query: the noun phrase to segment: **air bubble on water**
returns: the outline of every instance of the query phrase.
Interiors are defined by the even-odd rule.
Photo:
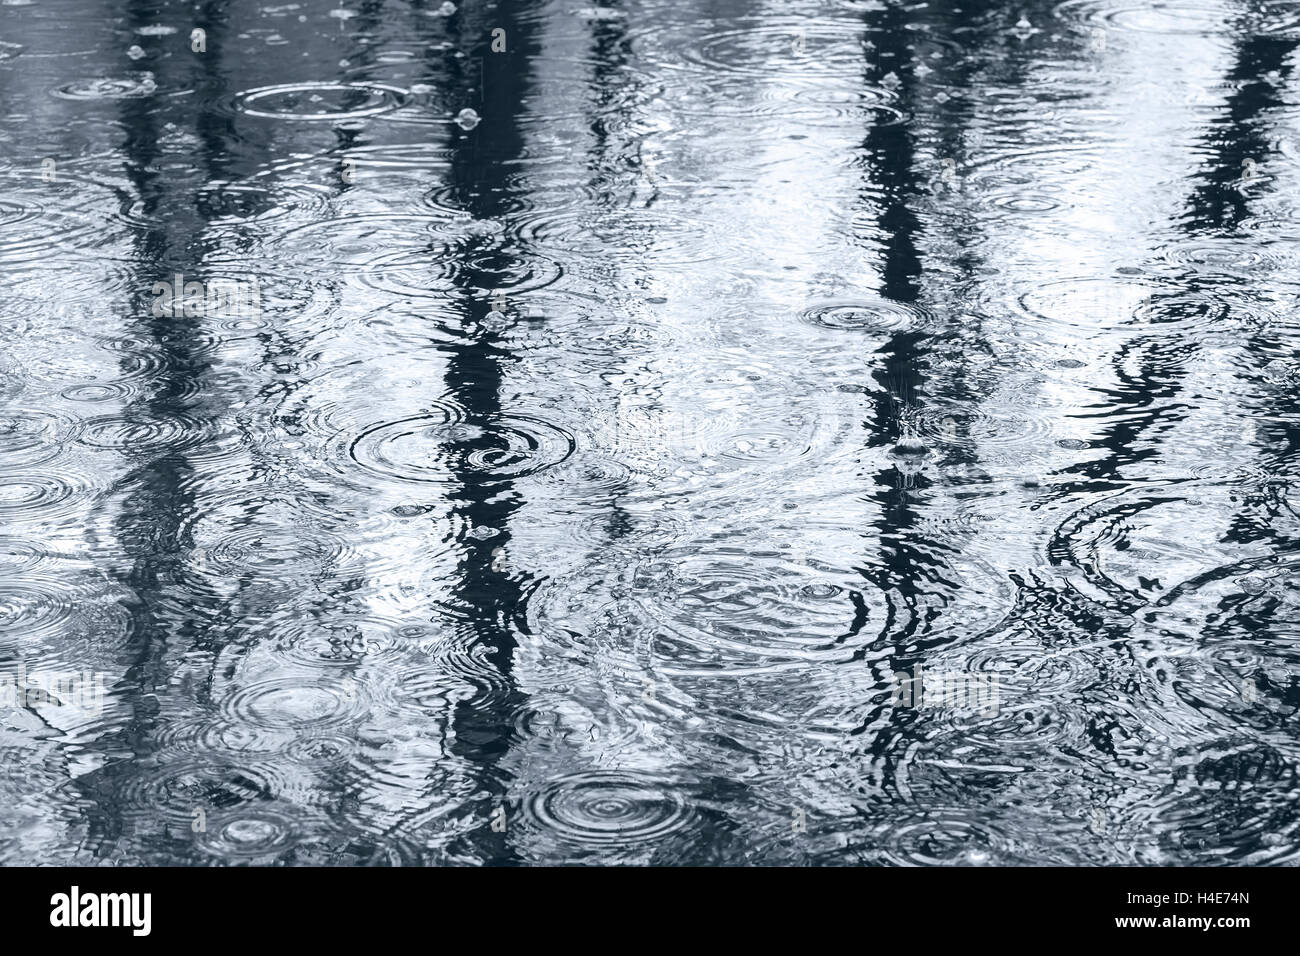
[[[146,55],[144,50],[139,45],[133,45],[127,49],[127,55],[130,59],[135,60],[142,58]]]
[[[1239,586],[1242,591],[1251,595],[1258,595],[1263,593],[1267,588],[1267,582],[1264,578],[1253,575],[1248,575],[1241,578],[1239,582]]]
[[[468,535],[478,540],[486,540],[496,536],[500,533],[497,529],[487,526],[476,526],[469,531]]]
[[[903,435],[889,453],[894,457],[906,459],[918,459],[929,455],[929,449],[920,439],[913,435]]]
[[[471,108],[464,108],[457,115],[455,121],[458,126],[464,130],[468,131],[473,129],[480,123],[481,119],[478,113]]]
[[[446,17],[450,17],[456,12],[457,8],[455,4],[448,0],[442,4],[435,12],[436,15]]]

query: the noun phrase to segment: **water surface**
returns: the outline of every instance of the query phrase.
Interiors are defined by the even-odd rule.
[[[1074,0],[1009,4],[796,0],[221,2],[5,1],[0,28],[0,674],[38,686],[76,674],[103,678],[93,705],[35,694],[0,710],[0,862],[87,864],[1293,864],[1300,856],[1295,712],[1300,703],[1300,223],[1300,1]],[[983,696],[900,700],[919,668]]]

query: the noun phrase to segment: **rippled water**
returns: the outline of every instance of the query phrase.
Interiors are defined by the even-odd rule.
[[[872,864],[1293,863],[1300,859],[1300,508],[1300,91],[1300,3],[1289,0],[1075,0],[992,5],[878,0],[222,3],[7,0],[0,13],[0,696],[0,860],[7,863],[868,863]],[[970,693],[932,694],[936,674]]]

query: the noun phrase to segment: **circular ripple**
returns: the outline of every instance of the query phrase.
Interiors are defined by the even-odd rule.
[[[1058,14],[1124,31],[1170,35],[1220,36],[1244,20],[1252,33],[1275,35],[1292,31],[1300,24],[1300,5],[1294,0],[1266,0],[1238,10],[1228,5],[1211,3],[1206,0],[1164,0],[1154,3],[1141,4],[1126,0],[1067,0],[1056,8]]]
[[[544,481],[556,496],[575,498],[590,506],[613,502],[627,495],[631,484],[635,481],[633,469],[626,463],[614,457],[600,454],[587,453],[575,455],[545,472]],[[607,515],[603,517],[605,521],[609,520]]]
[[[196,835],[196,845],[203,851],[223,859],[253,859],[279,856],[293,846],[295,825],[293,818],[263,807],[258,807],[205,819],[205,829]]]
[[[963,732],[970,743],[990,751],[1012,755],[1041,754],[1045,751],[1073,745],[1085,737],[1085,720],[1077,710],[1048,700],[1028,700],[1005,693],[999,688],[997,710],[991,717],[978,712],[939,711],[938,725],[949,728],[948,733]]]
[[[31,465],[47,461],[59,454],[64,444],[77,437],[77,426],[71,421],[49,413],[23,410],[17,410],[0,414],[0,464],[7,466]]]
[[[686,800],[667,784],[629,772],[606,771],[572,775],[556,780],[524,802],[524,812],[532,823],[578,847],[619,847],[659,841],[689,826],[694,815]]]
[[[212,542],[208,547],[200,543],[191,553],[191,559],[184,572],[185,577],[193,583],[202,582],[212,591],[220,590],[221,582],[252,581],[262,586],[298,587],[314,577],[346,567],[355,555],[342,536],[328,534],[320,529],[269,525],[260,526],[250,522],[233,528],[204,526],[199,529],[201,542]]]
[[[350,447],[350,457],[363,468],[387,478],[408,482],[449,483],[458,471],[468,469],[483,481],[506,481],[525,477],[566,460],[575,448],[574,438],[562,429],[539,419],[523,416],[498,416],[481,426],[465,422],[453,422],[441,415],[414,417],[373,426],[357,437]]]
[[[191,717],[174,716],[159,726],[155,734],[156,743],[160,746],[197,757],[209,756],[215,753],[223,753],[253,758],[274,756],[282,753],[294,742],[296,735],[294,731],[280,728],[274,729],[233,723],[220,715],[205,714]]]
[[[324,214],[330,197],[329,190],[323,185],[277,180],[270,182],[230,182],[210,181],[197,190],[194,199],[197,210],[210,226],[242,224],[266,224],[297,214],[314,216]],[[125,211],[126,218],[134,224],[154,224],[137,203]]]
[[[270,86],[245,91],[236,95],[235,109],[246,115],[268,118],[302,120],[333,120],[371,116],[395,110],[405,104],[409,94],[400,88],[374,83],[305,83]]]
[[[273,729],[320,729],[353,723],[366,715],[363,684],[341,680],[330,684],[314,683],[307,678],[278,677],[246,684],[233,692],[222,705],[224,714],[230,720]]]
[[[988,821],[986,812],[982,809],[956,808],[933,808],[888,825],[878,837],[882,862],[904,866],[983,866],[1004,864],[1014,859],[1008,838]]]
[[[725,21],[726,29],[680,39],[678,48],[685,63],[714,75],[771,78],[774,74],[793,81],[813,77],[861,78],[871,32],[856,18],[815,20],[809,17],[773,16],[760,19],[745,18]],[[954,45],[919,32],[913,36],[918,55],[927,55],[940,47],[955,49]],[[671,39],[668,35],[654,37],[659,42]],[[671,61],[671,56],[660,56]]]
[[[856,121],[877,128],[901,124],[907,115],[894,104],[895,93],[882,86],[865,84],[862,80],[850,87],[824,75],[806,74],[779,86],[748,86],[744,96],[736,96],[737,76],[703,74],[698,76],[688,76],[673,85],[675,96],[688,106],[680,112],[679,126],[684,129],[694,129],[700,115],[692,109],[695,103],[709,101],[709,118],[732,117],[786,124],[795,117],[811,128],[826,124]],[[741,153],[735,157],[736,163],[752,162],[755,156]]]
[[[0,477],[0,520],[15,524],[30,521],[39,521],[51,526],[59,519],[73,515],[90,496],[90,488],[81,481],[55,475],[37,474],[7,474]]]
[[[1049,197],[1020,191],[999,193],[988,196],[987,201],[996,208],[1023,214],[1037,214],[1052,211],[1062,204],[1058,201]]]
[[[423,865],[428,861],[423,844],[397,834],[372,834],[350,827],[331,829],[325,832],[297,834],[292,851],[292,860],[296,865],[317,866],[377,866],[406,867]]]
[[[481,294],[496,293],[519,295],[546,287],[561,278],[562,270],[558,263],[537,253],[511,252],[489,246],[481,249],[449,247],[435,253],[425,249],[391,253],[365,264],[361,277],[361,283],[382,292],[394,293],[413,299],[441,299],[454,292]]]
[[[399,660],[405,646],[416,642],[419,638],[397,623],[369,615],[347,616],[337,619],[308,612],[297,612],[283,622],[278,622],[266,640],[279,657],[287,661],[315,668],[337,668],[346,673],[363,662],[373,666]]]
[[[285,752],[288,757],[300,764],[316,768],[340,766],[345,765],[357,750],[358,745],[355,738],[337,734],[312,733],[298,736]]]
[[[624,746],[633,746],[640,730],[636,721],[616,711],[597,714],[566,694],[543,693],[530,694],[527,705],[519,711],[514,724],[519,741],[540,742],[544,745],[589,745],[594,742],[611,751]]]
[[[50,552],[37,542],[5,537],[0,539],[0,579],[11,577],[36,567],[48,559]]]
[[[8,175],[0,176],[0,191],[5,197],[0,206],[5,228],[0,234],[0,263],[25,263],[73,253],[92,253],[98,249],[106,249],[125,236],[124,227],[113,220],[113,211],[118,204],[114,193],[102,185],[60,174],[59,180],[48,183]],[[91,310],[106,293],[87,277],[68,276],[55,286],[35,275],[33,289],[27,293],[38,307],[38,314],[49,316],[57,308]],[[16,290],[22,295],[22,286],[11,282],[6,291],[6,298]]]
[[[423,265],[434,279],[449,267],[441,260],[453,250],[473,249],[476,242],[484,246],[500,245],[501,227],[495,223],[476,220],[444,211],[433,211],[426,214],[359,214],[322,219],[279,231],[274,237],[274,254],[278,262],[291,264],[298,269],[319,266],[328,268],[332,274],[345,269],[351,274],[361,275],[374,264],[382,264],[390,257],[399,257],[400,264],[412,269],[423,260]]]
[[[127,765],[112,782],[115,794],[123,813],[151,823],[158,822],[183,828],[188,835],[198,809],[207,814],[222,812],[227,820],[236,813],[257,808],[260,803],[273,800],[284,784],[271,767],[264,765],[238,765],[212,756],[191,757],[175,752],[163,751],[151,757],[148,763],[135,762]]]
[[[1272,249],[1248,248],[1239,240],[1229,240],[1198,239],[1198,241],[1178,245],[1165,250],[1162,257],[1171,264],[1194,267],[1197,272],[1214,273],[1245,277],[1267,263],[1280,261],[1280,255]]]
[[[656,670],[668,675],[692,675],[760,673],[821,663],[845,663],[878,638],[886,620],[904,628],[908,610],[893,603],[896,596],[876,590],[867,582],[850,575],[823,572],[785,555],[744,549],[704,550],[681,546],[666,552],[660,560],[640,566],[633,577],[631,596],[642,619],[653,626],[650,648]],[[546,592],[540,605],[531,609],[543,624],[561,625],[566,618],[563,594]]]
[[[175,413],[162,417],[149,417],[134,415],[117,415],[101,416],[85,420],[79,440],[82,444],[99,449],[135,452],[151,452],[163,449],[174,450],[192,446],[204,440],[206,431],[204,425],[186,414]]]
[[[1138,329],[1156,326],[1163,329],[1212,327],[1227,316],[1228,310],[1224,304],[1202,295],[1148,281],[1125,278],[1077,278],[1047,283],[1023,295],[1019,301],[1021,308],[1031,317],[1071,328],[1106,332],[1128,327]]]
[[[53,91],[56,96],[67,99],[80,100],[111,100],[142,97],[153,95],[157,90],[157,85],[151,73],[144,73],[136,77],[126,78],[98,78],[78,81],[61,86]]]
[[[1125,605],[1162,607],[1175,604],[1183,595],[1193,593],[1222,579],[1231,578],[1231,570],[1245,554],[1229,540],[1215,540],[1202,520],[1205,512],[1236,495],[1234,484],[1215,481],[1190,481],[1139,486],[1111,494],[1073,512],[1058,527],[1048,543],[1048,555],[1053,564],[1077,569],[1087,580]]]
[[[1142,864],[1207,864],[1272,865],[1296,862],[1300,836],[1300,812],[1295,797],[1298,780],[1295,765],[1271,746],[1250,742],[1200,747],[1198,762],[1184,771],[1186,778],[1135,805],[1123,821],[1120,836],[1138,845],[1137,855]]]
[[[117,370],[115,381],[121,383],[148,381],[162,374],[168,367],[167,353],[157,342],[145,336],[124,335],[104,338],[98,341],[102,349],[112,353]],[[196,381],[185,390],[173,397],[177,399],[187,397],[201,386],[197,378],[190,376]]]
[[[657,349],[666,352],[680,345],[679,332],[647,316],[627,315],[624,309],[607,306],[596,306],[588,302],[558,302],[544,298],[534,306],[542,319],[535,333],[538,343],[550,349],[560,349],[579,358],[594,356],[602,360],[627,354],[648,353]]]
[[[86,596],[77,589],[55,579],[35,576],[29,573],[19,580],[0,582],[0,641],[29,641],[51,632],[57,632],[72,620],[78,603]]]
[[[720,259],[726,250],[735,250],[737,236],[728,235],[723,243],[706,222],[664,209],[629,208],[600,212],[567,209],[541,212],[517,220],[517,237],[529,246],[564,254],[555,258],[576,270],[580,264],[615,260],[635,262],[651,262],[662,266],[695,264]]]
[[[128,383],[116,382],[90,382],[67,387],[60,392],[61,396],[72,401],[91,403],[99,403],[111,401],[127,401],[139,390]]]
[[[1218,34],[1229,26],[1230,20],[1226,9],[1216,4],[1203,4],[1181,0],[1151,4],[1112,3],[1107,0],[1083,0],[1075,4],[1064,4],[1057,9],[1064,11],[1072,6],[1083,9],[1090,21],[1103,23],[1118,29],[1154,33],[1181,35]]]
[[[583,518],[571,531],[574,540],[581,543],[643,555],[654,554],[675,543],[689,533],[693,521],[688,515],[663,508],[652,511],[640,511],[623,503],[618,515],[613,521],[607,510]],[[622,497],[615,487],[607,501],[619,501]],[[592,500],[599,505],[602,501],[598,491]]]
[[[915,330],[927,327],[933,322],[933,316],[920,306],[883,299],[846,302],[828,301],[811,306],[800,313],[800,320],[824,328],[842,331],[890,333]]]
[[[32,205],[26,205],[6,200],[0,200],[0,227],[9,227],[24,222],[28,222],[38,217],[40,212],[38,208]]]
[[[1099,651],[1089,649],[1066,647],[1055,648],[1025,643],[1014,644],[1003,640],[995,647],[976,650],[966,661],[966,671],[996,677],[1000,694],[1005,701],[1027,693],[1049,696],[1075,693],[1097,681],[1101,673],[1094,657]]]
[[[1028,445],[1044,447],[1051,443],[1053,432],[1052,419],[1046,414],[1036,417],[1024,412],[978,408],[927,405],[913,411],[906,416],[906,422],[911,425],[917,438],[928,446],[955,445],[985,448]]]

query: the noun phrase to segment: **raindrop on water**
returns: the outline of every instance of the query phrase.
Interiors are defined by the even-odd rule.
[[[929,453],[927,446],[916,435],[904,434],[890,452],[894,457],[916,458],[923,457]]]

